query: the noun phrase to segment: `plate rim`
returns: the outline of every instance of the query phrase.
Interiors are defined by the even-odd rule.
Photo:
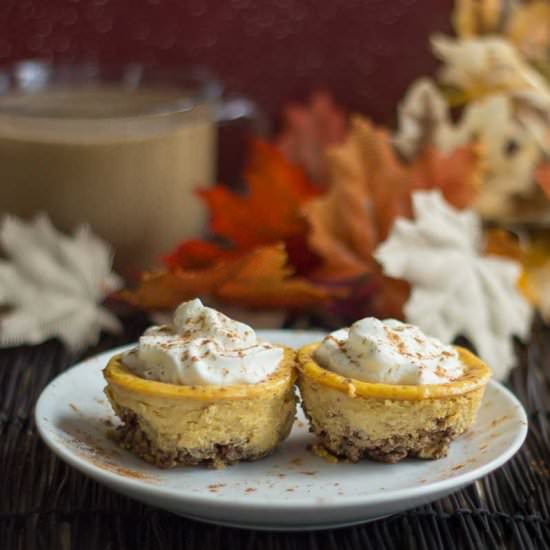
[[[120,486],[133,494],[137,492],[151,496],[165,496],[183,503],[198,503],[224,509],[228,506],[235,506],[246,509],[292,510],[307,507],[346,509],[385,503],[400,499],[418,498],[451,491],[470,484],[505,464],[522,447],[528,432],[528,419],[525,409],[517,397],[501,383],[494,380],[489,380],[489,386],[504,396],[514,408],[519,420],[512,442],[503,452],[493,459],[467,472],[457,473],[448,478],[416,486],[399,489],[386,490],[366,495],[340,495],[336,498],[321,502],[317,497],[302,497],[289,500],[272,500],[264,499],[256,501],[249,496],[212,494],[190,494],[166,486],[152,484],[143,480],[125,477],[102,468],[80,457],[66,445],[56,439],[46,424],[51,424],[42,411],[48,401],[48,392],[64,378],[71,375],[74,369],[85,368],[86,363],[124,351],[136,344],[128,344],[90,356],[67,369],[51,380],[41,392],[35,406],[34,416],[39,435],[51,451],[64,461],[85,475],[101,483],[108,483],[109,487]],[[288,334],[296,331],[282,329],[268,331],[272,333]]]

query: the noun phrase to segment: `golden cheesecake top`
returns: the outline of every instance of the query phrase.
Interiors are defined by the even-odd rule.
[[[284,348],[284,355],[277,369],[264,381],[254,384],[241,384],[225,386],[205,385],[181,385],[145,379],[131,372],[129,368],[122,362],[123,355],[119,354],[112,357],[103,372],[105,378],[109,385],[120,387],[121,389],[146,396],[153,397],[177,399],[212,400],[221,399],[241,399],[270,394],[291,386],[296,379],[295,360],[295,352],[289,348]]]
[[[450,397],[470,392],[486,384],[490,378],[491,372],[488,366],[476,356],[464,348],[455,346],[460,360],[464,366],[464,375],[450,382],[443,384],[407,385],[367,382],[351,378],[347,378],[324,368],[314,359],[314,354],[321,343],[316,343],[305,346],[298,351],[298,368],[300,373],[322,385],[338,390],[351,396],[368,397],[398,400],[414,400]]]

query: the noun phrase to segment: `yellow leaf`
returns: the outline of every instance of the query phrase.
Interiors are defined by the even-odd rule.
[[[506,34],[521,52],[529,59],[533,61],[540,61],[544,62],[548,57],[548,49],[550,46],[550,4],[543,0],[536,0],[531,2],[521,3],[512,9],[506,25]]]
[[[510,233],[502,229],[494,229],[486,232],[485,247],[485,253],[506,257],[517,260],[521,265],[523,270],[518,282],[518,287],[528,301],[534,305],[546,319],[550,321],[550,233],[541,233],[530,238],[528,242],[521,242],[513,237]]]
[[[494,32],[497,28],[501,14],[502,8],[500,0],[456,0],[455,7],[452,17],[453,26],[457,35],[462,38],[466,38]]]

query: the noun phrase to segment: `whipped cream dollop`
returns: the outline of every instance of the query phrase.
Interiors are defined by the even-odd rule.
[[[411,385],[448,383],[464,375],[464,368],[456,349],[424,334],[418,327],[392,319],[383,321],[370,317],[358,321],[350,327],[336,331],[325,337],[315,354],[315,359],[325,368],[346,377],[368,382]]]
[[[247,325],[233,320],[214,309],[204,306],[198,298],[180,305],[175,311],[172,325],[154,326],[146,330],[140,338],[137,346],[124,355],[123,362],[131,371],[143,378],[181,385],[212,385],[225,386],[239,384],[255,384],[263,381],[278,368],[284,353],[282,348],[258,340],[254,330]]]

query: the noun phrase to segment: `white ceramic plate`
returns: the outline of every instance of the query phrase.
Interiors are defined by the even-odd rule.
[[[448,457],[437,461],[407,460],[395,465],[387,465],[365,460],[357,464],[331,464],[310,453],[306,448],[313,440],[301,411],[290,436],[272,456],[254,463],[244,463],[221,470],[201,468],[181,468],[167,471],[157,469],[115,446],[106,436],[107,426],[117,422],[103,393],[104,382],[101,371],[111,355],[125,348],[120,348],[89,359],[62,374],[47,386],[36,405],[36,419],[39,432],[49,447],[62,459],[85,474],[119,492],[146,503],[198,520],[239,527],[274,530],[309,530],[330,528],[364,522],[430,502],[457,490],[501,466],[521,447],[527,432],[527,417],[518,400],[500,384],[493,382],[489,384],[476,424],[469,432],[453,443]],[[263,331],[262,336],[268,340],[296,347],[320,339],[321,333],[280,331]]]

